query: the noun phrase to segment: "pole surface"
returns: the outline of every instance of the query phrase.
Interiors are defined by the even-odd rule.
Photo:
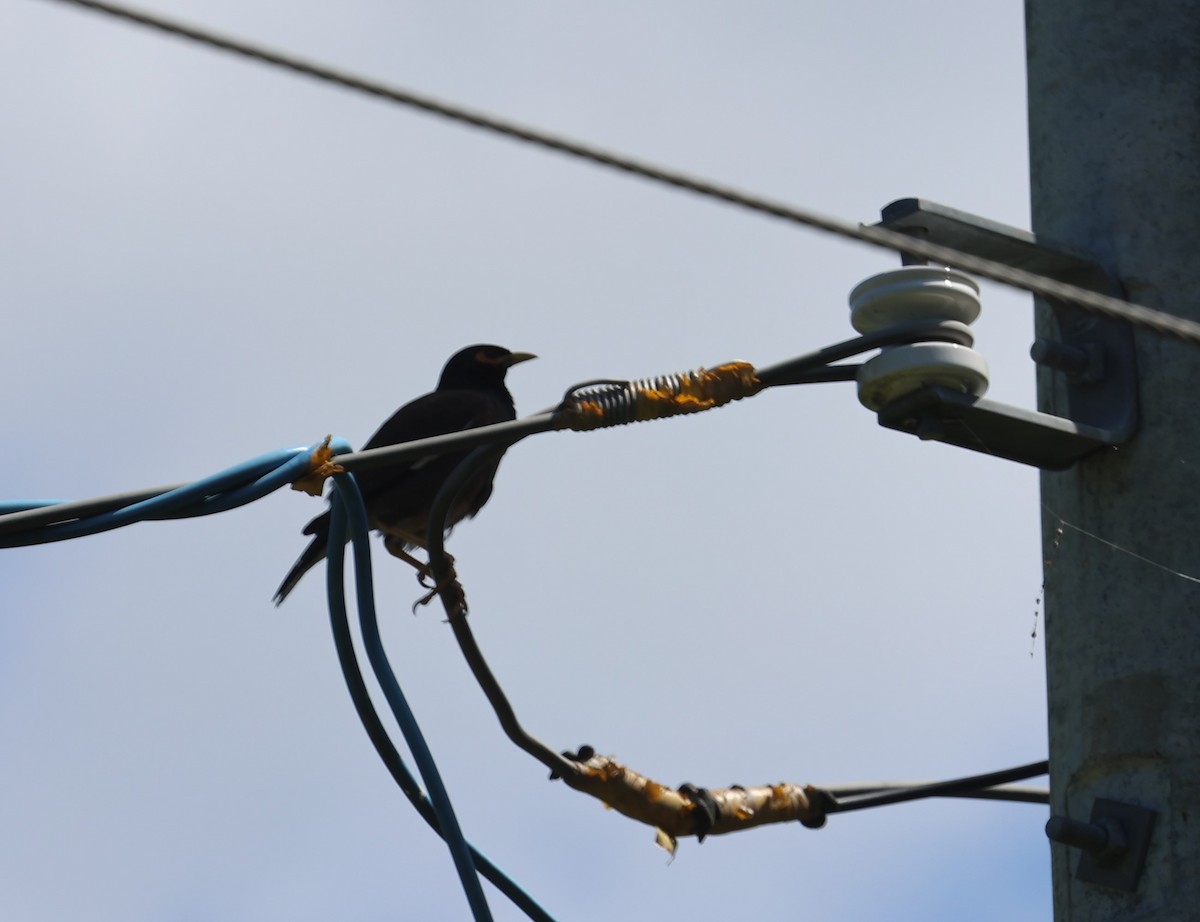
[[[1080,850],[1052,843],[1055,920],[1061,922],[1126,919],[1179,921],[1200,919],[1200,348],[1139,330],[1136,336],[1141,427],[1129,444],[1091,456],[1070,471],[1042,474],[1047,666],[1052,813],[1087,822],[1097,796],[1152,808],[1159,812],[1141,880],[1133,894],[1075,879]],[[1129,299],[1184,317],[1200,320],[1200,3],[1195,0],[1026,0],[1026,15],[1033,230],[1092,254],[1121,281]],[[1062,412],[1053,372],[1039,371],[1039,405],[1048,412]],[[1052,331],[1052,317],[1039,305],[1039,336]]]

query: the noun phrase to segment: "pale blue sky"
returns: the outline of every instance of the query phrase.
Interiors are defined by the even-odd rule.
[[[521,412],[546,408],[577,380],[665,373],[740,358],[763,366],[851,336],[845,296],[861,279],[899,264],[895,258],[41,0],[0,2],[0,227],[10,451],[7,496],[77,498],[199,477],[263,452],[338,434],[360,445],[398,404],[432,387],[444,360],[461,345],[487,340],[541,355],[509,378]],[[595,433],[541,435],[509,452],[490,506],[451,537],[479,640],[529,730],[561,749],[588,743],[663,782],[708,785],[941,778],[1021,764],[1045,757],[1043,642],[1032,639],[1041,568],[1035,470],[881,430],[847,383],[777,390],[704,416]],[[394,787],[359,727],[339,678],[316,572],[276,611],[269,601],[320,502],[286,491],[239,511],[0,554],[4,599],[0,628],[0,917],[13,920],[465,919],[468,912],[447,854]],[[916,195],[1025,228],[1029,225],[1021,4],[949,2],[462,3],[146,0],[148,8],[852,220],[873,221],[887,201]],[[407,568],[377,556],[377,589],[391,655],[471,839],[564,922],[645,918],[1049,920],[1049,869],[1044,807],[930,801],[833,817],[824,830],[778,827],[683,844],[670,865],[649,830],[567,790],[505,741],[436,610],[408,613],[419,590]],[[988,285],[977,333],[999,400],[1033,405],[1030,300]],[[496,919],[522,917],[491,890]]]

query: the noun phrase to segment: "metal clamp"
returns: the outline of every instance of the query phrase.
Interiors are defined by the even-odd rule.
[[[1128,323],[1091,313],[1071,304],[1048,300],[1058,328],[1056,339],[1039,339],[1030,351],[1034,362],[1062,373],[1061,384],[1068,408],[1066,417],[1013,407],[935,385],[908,395],[877,411],[880,425],[1046,469],[1066,469],[1091,452],[1130,440],[1138,425],[1137,380],[1132,331]],[[1123,297],[1120,286],[1097,262],[1026,232],[930,202],[911,198],[896,201],[883,208],[880,226],[1098,292]]]

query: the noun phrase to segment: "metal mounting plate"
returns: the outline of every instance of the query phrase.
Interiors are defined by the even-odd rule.
[[[1069,419],[930,389],[902,400],[903,407],[887,408],[878,415],[882,425],[1048,469],[1065,469],[1090,452],[1128,441],[1138,424],[1137,380],[1132,331],[1128,323],[1085,311],[1071,304],[1049,300],[1062,345],[1082,349],[1099,347],[1103,355],[1103,374],[1098,381],[1061,373]],[[895,201],[883,209],[881,226],[1091,290],[1122,297],[1120,286],[1093,260],[1024,231],[920,199],[910,198]]]
[[[1071,467],[1080,457],[1108,444],[1105,432],[1057,417],[1011,406],[940,387],[929,387],[902,398],[878,411],[878,422],[885,427],[914,434],[923,439],[935,440],[1048,470],[1062,470]]]

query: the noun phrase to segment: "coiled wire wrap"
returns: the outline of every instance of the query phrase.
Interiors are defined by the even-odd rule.
[[[569,389],[558,409],[566,428],[582,431],[704,411],[756,394],[764,387],[751,364],[744,362],[730,362],[717,367],[630,381],[602,379],[585,382]]]

